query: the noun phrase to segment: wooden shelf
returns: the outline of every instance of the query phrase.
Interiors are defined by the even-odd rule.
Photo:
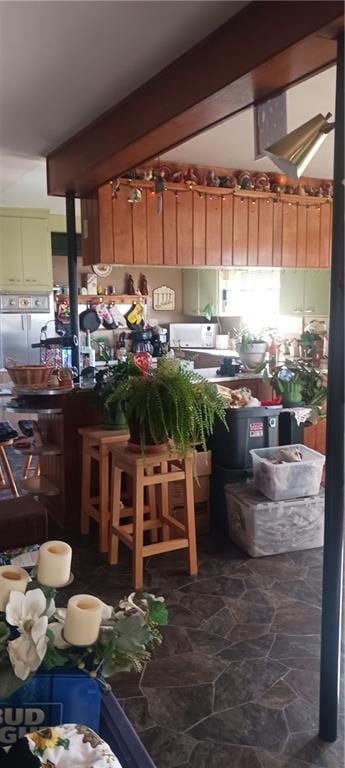
[[[14,445],[14,449],[15,449],[17,453],[21,453],[23,455],[42,456],[47,455],[61,455],[61,451],[59,447],[52,444],[47,444],[40,447],[31,446],[23,449]]]
[[[78,295],[78,304],[85,304],[89,303],[98,304],[102,303],[115,304],[131,304],[135,301],[137,302],[146,304],[149,297],[135,294],[133,295],[108,294],[110,295]]]
[[[62,492],[58,488],[45,477],[44,476],[40,476],[35,478],[23,480],[20,481],[20,486],[22,490],[27,492],[30,494],[40,496],[53,496],[58,495]]]

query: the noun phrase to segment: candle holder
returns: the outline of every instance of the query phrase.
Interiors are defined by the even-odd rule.
[[[71,585],[74,581],[75,577],[72,571],[70,572],[70,576],[67,582],[64,584],[57,587],[55,586],[50,587],[50,585],[47,585],[40,582],[37,577],[37,565],[33,567],[33,568],[30,575],[32,579],[34,579],[37,583],[38,587],[42,588],[49,588],[53,589],[57,591],[61,589],[63,589]]]

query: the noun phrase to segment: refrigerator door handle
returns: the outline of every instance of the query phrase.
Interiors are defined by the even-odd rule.
[[[32,320],[31,314],[28,314],[27,317],[28,328],[29,332],[31,330],[31,326]]]
[[[22,329],[24,332],[25,328],[25,317],[22,313],[21,318],[21,323]]]

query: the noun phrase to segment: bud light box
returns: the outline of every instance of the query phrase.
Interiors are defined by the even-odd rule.
[[[67,723],[72,723],[86,725],[98,733],[100,724],[101,692],[97,681],[85,674],[73,672],[74,673],[57,672],[42,674],[38,673],[27,683],[19,689],[6,700],[0,700],[0,746],[9,746],[26,733],[47,727]]]

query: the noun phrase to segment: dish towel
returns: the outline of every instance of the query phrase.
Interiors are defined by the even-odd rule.
[[[45,729],[27,734],[26,736],[32,755],[39,758],[43,768],[121,768],[120,763],[110,748],[94,731],[83,725],[68,724]]]

